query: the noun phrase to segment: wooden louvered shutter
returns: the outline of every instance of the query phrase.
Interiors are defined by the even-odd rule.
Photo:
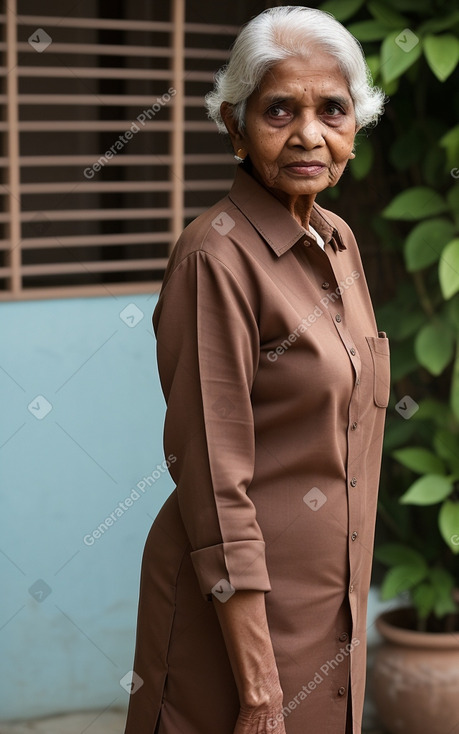
[[[126,18],[52,16],[55,1],[41,0],[40,15],[28,15],[26,0],[10,0],[0,20],[5,34],[1,47],[4,58],[2,67],[4,116],[0,126],[5,142],[1,163],[3,175],[0,249],[0,296],[1,300],[66,297],[157,291],[171,249],[184,225],[223,195],[230,188],[234,167],[212,122],[206,119],[202,96],[211,88],[214,71],[223,63],[237,27],[186,23],[184,0],[171,2],[171,18],[154,19],[154,4],[139,2],[122,3]]]

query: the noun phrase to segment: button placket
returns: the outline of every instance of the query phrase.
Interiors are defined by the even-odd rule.
[[[306,248],[307,258],[316,263],[318,275],[316,281],[316,285],[320,290],[323,299],[329,298],[323,308],[329,319],[333,322],[354,372],[354,385],[349,406],[349,420],[347,470],[347,482],[349,507],[348,524],[348,552],[349,574],[354,583],[349,583],[348,590],[352,624],[354,624],[358,599],[356,583],[358,576],[359,561],[361,549],[360,544],[353,542],[353,533],[357,532],[356,528],[360,528],[360,504],[358,492],[353,490],[357,483],[357,479],[352,472],[352,467],[357,475],[359,471],[358,458],[361,452],[361,433],[358,428],[360,392],[357,388],[360,384],[360,378],[362,366],[360,354],[351,333],[347,329],[345,318],[344,303],[342,298],[332,300],[328,293],[328,288],[332,291],[337,287],[338,279],[336,275],[331,261],[323,251],[318,252],[318,248]],[[338,696],[344,697],[348,690],[344,685],[337,689]],[[350,638],[345,639],[340,635],[339,640],[341,644],[352,638],[353,630],[352,626]]]
[[[338,294],[338,282],[331,262],[327,253],[319,246],[315,247],[311,246],[313,241],[309,241],[309,237],[305,235],[304,244],[306,247],[302,248],[300,254],[300,262],[305,260],[308,264],[307,275],[319,290],[319,293],[330,289]],[[325,310],[332,313],[333,311],[333,304],[338,305],[342,302],[340,294],[338,299],[334,298],[329,300],[326,306],[324,306]],[[326,298],[325,293],[322,298]],[[319,301],[321,297],[319,294]]]

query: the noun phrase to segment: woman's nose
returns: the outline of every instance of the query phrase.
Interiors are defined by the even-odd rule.
[[[294,135],[299,141],[294,144],[301,144],[306,149],[314,148],[325,144],[323,125],[319,120],[315,119],[304,120],[298,121],[298,127]]]

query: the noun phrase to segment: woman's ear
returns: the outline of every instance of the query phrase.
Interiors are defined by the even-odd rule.
[[[349,159],[353,159],[356,157],[355,150],[355,145],[356,145],[355,141],[355,137],[354,138],[354,142],[352,151],[349,156]],[[356,126],[355,133],[355,135],[356,137],[361,128],[361,126]]]
[[[243,146],[243,137],[239,131],[238,123],[233,114],[233,105],[227,102],[222,102],[220,109],[220,113],[224,123],[228,131],[234,151],[236,151]]]

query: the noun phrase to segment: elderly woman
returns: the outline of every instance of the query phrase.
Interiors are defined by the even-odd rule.
[[[353,153],[355,133],[382,113],[383,93],[372,87],[359,43],[330,15],[303,7],[278,7],[261,13],[244,28],[236,40],[228,66],[218,74],[214,91],[207,96],[208,111],[222,132],[228,133],[239,164],[230,194],[186,228],[171,257],[153,319],[157,339],[159,371],[166,400],[165,447],[176,488],[156,518],[147,541],[143,561],[134,675],[126,734],[354,734],[360,733],[365,675],[366,602],[369,585],[384,416],[389,394],[389,354],[386,334],[378,332],[355,238],[343,220],[314,203],[317,193],[337,183]]]

